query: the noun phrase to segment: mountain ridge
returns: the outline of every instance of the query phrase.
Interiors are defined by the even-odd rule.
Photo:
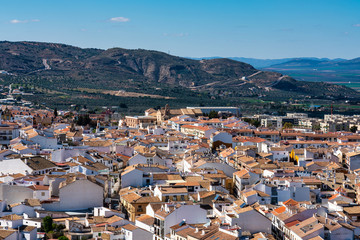
[[[220,58],[205,60],[197,60],[174,56],[159,51],[140,49],[111,48],[106,50],[93,48],[81,48],[59,43],[23,42],[7,42],[0,42],[0,69],[12,74],[7,76],[7,81],[14,81],[19,83],[36,84],[44,88],[52,89],[60,92],[79,88],[113,90],[123,89],[129,91],[165,95],[170,95],[176,93],[181,93],[194,95],[190,92],[199,92],[208,97],[232,98],[235,102],[237,97],[265,97],[272,99],[295,97],[322,97],[326,96],[333,97],[351,97],[357,95],[356,91],[343,86],[321,83],[301,82],[281,73],[261,70],[255,68],[249,64],[230,59]]]
[[[280,64],[299,59],[310,60],[331,61],[341,61],[346,59],[337,58],[335,59],[324,58],[308,57],[296,57],[292,58],[266,59],[251,58],[241,57],[227,57],[227,58],[238,61],[247,63],[255,67],[256,68],[262,68],[271,67],[269,66]],[[206,59],[223,58],[221,57],[216,56],[212,57],[194,58],[189,58],[192,59],[199,60]]]

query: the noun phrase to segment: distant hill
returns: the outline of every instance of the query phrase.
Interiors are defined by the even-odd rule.
[[[292,58],[272,59],[258,59],[254,58],[236,57],[228,57],[228,58],[233,60],[247,63],[255,67],[256,68],[266,68],[271,66],[288,62],[295,60],[305,60],[324,61],[336,61],[345,60],[343,59],[333,59],[333,60],[326,58],[314,58],[310,57],[298,58]],[[207,57],[203,58],[192,58],[196,60],[209,59],[222,58],[220,57]]]
[[[219,58],[204,60],[196,60],[169,55],[162,52],[139,49],[133,50],[118,48],[112,48],[107,50],[95,49],[84,49],[63,44],[32,42],[0,42],[0,69],[12,75],[0,74],[0,79],[5,83],[16,83],[40,87],[45,94],[44,101],[49,101],[49,94],[59,97],[65,102],[70,99],[75,90],[81,96],[94,102],[99,96],[94,94],[94,92],[104,94],[103,98],[107,98],[105,94],[116,94],[110,91],[122,90],[135,93],[154,94],[161,96],[189,100],[191,96],[195,102],[196,96],[206,99],[226,98],[236,102],[238,97],[263,97],[271,99],[292,98],[308,96],[313,97],[335,97],[339,96],[346,97],[358,96],[356,92],[346,87],[323,83],[314,83],[298,81],[288,76],[277,72],[258,70],[249,64],[229,59]]]
[[[281,73],[290,75],[296,79],[304,81],[327,82],[341,84],[358,89],[360,89],[360,58],[354,58],[356,59],[348,60],[339,59],[337,60],[324,60],[294,59],[283,63],[277,64],[264,68],[264,70],[269,71],[276,71]]]

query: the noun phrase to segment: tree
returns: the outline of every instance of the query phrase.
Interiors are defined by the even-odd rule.
[[[218,117],[218,112],[217,112],[213,110],[211,112],[210,110],[208,117],[209,115],[210,120],[212,118],[218,118],[219,116]]]
[[[81,126],[85,126],[91,123],[91,120],[88,114],[84,115],[80,115],[77,120],[76,123],[76,124]]]
[[[128,108],[128,106],[124,103],[120,103],[120,108]]]
[[[70,240],[65,236],[61,236],[57,239],[60,240]]]
[[[261,122],[259,120],[255,119],[247,118],[245,118],[242,120],[250,124],[251,125],[255,126],[257,129],[261,124]]]
[[[320,124],[316,124],[312,126],[312,130],[316,131],[321,130],[321,128]]]
[[[58,116],[58,112],[56,107],[54,110],[54,114],[55,118]]]
[[[356,133],[358,129],[357,126],[352,126],[350,129],[350,130],[352,133]]]
[[[256,127],[257,129],[261,124],[261,122],[260,121],[256,119],[252,119],[250,123],[252,125]]]
[[[283,126],[284,129],[289,129],[293,128],[293,124],[288,122],[286,122]]]
[[[47,233],[52,230],[53,230],[53,219],[49,216],[45,216],[47,217],[43,218],[43,222],[42,225],[45,232]]]

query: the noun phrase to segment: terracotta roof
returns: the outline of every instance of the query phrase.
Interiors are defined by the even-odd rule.
[[[273,214],[276,215],[280,214],[286,211],[286,207],[284,206],[280,206],[282,207],[277,208],[272,211]]]
[[[29,188],[36,191],[39,190],[49,190],[49,186],[39,185],[34,185],[27,187]]]
[[[173,174],[159,173],[154,173],[153,175],[153,179],[156,180],[183,180],[181,176],[177,174]]]
[[[347,212],[349,214],[360,214],[360,206],[355,206],[351,207],[345,207],[343,208],[344,212]]]
[[[284,205],[289,206],[294,206],[300,204],[298,202],[290,198],[291,199],[287,199],[289,200],[283,202]]]
[[[346,155],[347,157],[351,157],[360,155],[360,152],[348,152],[350,153],[346,153]]]
[[[37,206],[41,206],[40,200],[38,199],[26,199],[25,202],[25,204],[29,206],[34,206],[32,207]]]
[[[324,225],[320,223],[318,223],[318,221],[315,217],[311,217],[289,228],[293,231],[293,232],[301,238],[303,238],[316,232],[322,228],[324,227]]]
[[[147,225],[152,226],[154,224],[155,220],[156,219],[148,215],[144,214],[145,215],[142,215],[136,218],[136,220],[141,222]]]
[[[176,183],[175,186],[200,186],[200,183],[198,182],[193,181],[195,182],[186,181],[188,182],[178,183]]]
[[[127,230],[132,231],[138,228],[138,227],[132,224],[129,224],[122,226],[122,228]]]
[[[17,232],[16,230],[6,230],[0,229],[0,238],[1,240],[4,239],[8,238],[9,236]]]
[[[188,193],[188,191],[186,187],[179,187],[181,188],[175,187],[177,188],[169,187],[160,187],[160,189],[161,193],[166,194],[175,194],[184,193]]]
[[[242,196],[247,197],[254,195],[257,195],[257,191],[253,190],[250,191],[242,193]]]
[[[232,174],[240,178],[246,179],[250,178],[250,175],[248,170],[246,169],[242,169],[242,170],[235,172]]]
[[[23,219],[23,217],[16,214],[12,214],[10,215],[6,215],[0,218],[0,219],[9,220],[19,220]]]
[[[100,141],[85,141],[84,144],[85,145],[93,147],[108,147],[112,145],[114,143],[110,140],[105,141],[101,140],[98,140]]]
[[[184,125],[182,126],[181,127],[181,128],[194,129],[201,131],[207,131],[213,129],[207,126],[200,126],[188,125]]]

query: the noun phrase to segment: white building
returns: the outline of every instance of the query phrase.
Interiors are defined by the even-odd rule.
[[[82,210],[90,208],[99,207],[103,206],[103,187],[87,179],[78,179],[74,178],[71,182],[65,181],[60,183],[59,190],[59,200],[48,203],[44,203],[43,206],[45,210],[54,211],[77,210]]]

